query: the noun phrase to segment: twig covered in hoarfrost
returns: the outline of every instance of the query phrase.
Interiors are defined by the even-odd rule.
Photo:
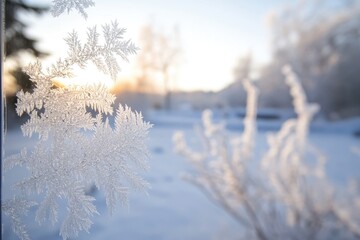
[[[22,149],[21,153],[10,157],[5,160],[4,166],[9,169],[17,165],[26,167],[29,172],[29,176],[17,183],[16,187],[25,195],[30,197],[36,193],[43,197],[36,210],[36,221],[41,225],[49,220],[53,223],[57,222],[59,209],[58,202],[59,198],[66,199],[68,214],[62,221],[60,233],[64,240],[76,237],[80,231],[89,231],[92,224],[91,217],[98,212],[93,202],[96,199],[85,194],[85,188],[91,184],[104,191],[109,212],[113,212],[117,203],[127,204],[127,196],[130,188],[146,191],[150,185],[137,174],[136,170],[144,171],[148,169],[147,159],[149,155],[146,144],[147,134],[151,125],[143,121],[141,113],[133,112],[129,107],[120,105],[116,112],[114,128],[112,128],[105,117],[113,114],[113,105],[115,97],[103,85],[94,85],[78,86],[74,84],[63,87],[56,86],[54,81],[59,78],[72,76],[72,66],[77,65],[84,68],[90,60],[114,79],[120,69],[115,56],[117,55],[126,61],[128,55],[136,53],[136,47],[129,41],[123,41],[124,29],[119,28],[117,22],[103,26],[105,44],[99,44],[96,28],[89,29],[87,42],[82,45],[74,31],[66,40],[69,47],[68,57],[59,60],[49,68],[44,69],[39,60],[25,68],[25,72],[30,76],[30,80],[36,84],[32,92],[19,91],[17,95],[18,99],[16,111],[18,115],[27,114],[31,117],[21,128],[24,135],[30,137],[34,134],[38,135],[39,139],[33,150]],[[21,239],[29,239],[24,226],[18,221],[21,212],[15,212],[14,209],[22,210],[23,202],[10,200],[1,207],[14,221],[14,230]]]
[[[258,92],[255,86],[249,80],[245,80],[243,84],[248,93],[248,103],[247,115],[244,120],[244,133],[239,137],[230,138],[226,133],[223,125],[213,124],[210,109],[203,112],[203,120],[204,134],[202,137],[205,146],[202,152],[195,152],[188,147],[181,132],[176,133],[173,138],[175,145],[176,151],[186,157],[195,168],[197,173],[195,176],[186,176],[188,180],[196,185],[245,227],[253,227],[259,239],[267,239],[262,225],[260,216],[256,215],[256,209],[261,210],[257,196],[261,194],[262,186],[258,186],[258,181],[256,181],[248,170],[252,157],[252,148],[256,131],[256,107]]]
[[[223,125],[212,124],[211,111],[207,110],[203,113],[203,122],[204,130],[201,138],[205,144],[203,151],[197,152],[187,146],[183,133],[177,132],[173,138],[176,150],[188,160],[196,170],[194,175],[188,175],[187,179],[198,187],[213,201],[219,205],[239,222],[244,229],[250,232],[251,239],[271,240],[280,239],[292,239],[296,240],[307,239],[358,239],[360,235],[360,191],[359,184],[355,182],[349,191],[338,191],[327,181],[325,169],[325,157],[322,153],[307,142],[307,137],[311,120],[319,108],[317,104],[308,103],[305,93],[296,75],[289,66],[284,66],[283,71],[292,96],[297,118],[286,121],[278,132],[268,136],[269,148],[260,162],[253,158],[256,128],[257,90],[250,81],[244,81],[244,87],[248,94],[246,116],[244,120],[244,131],[241,136],[229,137],[226,132]]]

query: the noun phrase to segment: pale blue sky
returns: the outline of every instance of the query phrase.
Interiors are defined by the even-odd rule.
[[[86,27],[108,23],[116,19],[121,26],[129,29],[125,38],[130,38],[137,44],[141,26],[154,21],[156,26],[169,32],[175,25],[179,27],[183,54],[178,77],[174,85],[175,88],[185,90],[219,90],[233,81],[233,70],[239,57],[251,52],[255,61],[260,64],[269,60],[270,52],[270,30],[267,26],[265,19],[269,12],[282,9],[289,1],[283,0],[252,1],[246,0],[230,0],[226,1],[214,0],[184,0],[180,1],[162,0],[129,0],[125,1],[105,0],[95,0],[95,7],[89,8],[87,12],[89,16],[85,21],[76,11],[54,19],[49,13],[40,18],[23,16],[33,23],[30,33],[41,40],[39,46],[53,53],[49,60],[53,60],[60,56],[64,56],[66,48],[63,40],[67,33],[75,29],[81,34],[85,35]],[[131,64],[123,63],[124,69],[119,78],[131,75]],[[34,0],[30,2],[49,4],[51,0]]]

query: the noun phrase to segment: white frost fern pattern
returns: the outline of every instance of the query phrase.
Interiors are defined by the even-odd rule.
[[[10,217],[11,223],[13,230],[21,239],[25,240],[29,240],[30,238],[26,230],[26,226],[22,223],[21,219],[23,215],[26,215],[28,211],[31,207],[36,205],[36,203],[31,201],[26,200],[17,198],[16,198],[9,200],[2,204],[2,209],[4,210],[4,214]]]
[[[66,199],[68,212],[62,222],[60,234],[64,239],[76,237],[80,231],[88,231],[92,225],[91,217],[98,212],[93,202],[94,198],[85,194],[85,188],[92,184],[104,192],[108,209],[112,212],[118,202],[126,204],[129,187],[146,191],[149,184],[139,176],[135,169],[147,170],[148,151],[146,145],[147,133],[151,125],[143,121],[141,113],[134,112],[128,107],[119,106],[116,112],[113,129],[105,117],[113,114],[113,105],[115,97],[103,85],[56,87],[55,82],[57,78],[72,77],[72,67],[76,65],[84,68],[88,62],[92,62],[101,70],[115,78],[120,68],[115,56],[119,56],[126,61],[129,54],[135,54],[137,49],[132,42],[123,40],[124,29],[119,28],[116,22],[103,27],[105,43],[99,45],[99,35],[94,27],[88,30],[88,41],[82,45],[74,31],[66,40],[69,47],[69,55],[64,59],[60,59],[50,67],[44,69],[39,61],[29,65],[25,70],[35,84],[34,92],[26,92],[20,91],[17,95],[18,99],[17,110],[18,115],[28,114],[31,118],[21,127],[24,135],[29,136],[38,133],[39,139],[32,152],[24,148],[19,154],[9,157],[4,164],[4,168],[8,170],[17,165],[26,167],[31,174],[16,185],[25,196],[31,197],[36,193],[44,198],[37,204],[36,221],[40,224],[49,220],[53,223],[58,222],[58,199]],[[23,239],[29,239],[24,227],[20,222],[19,211],[14,211],[17,205],[15,200],[2,204],[3,211],[13,220],[15,232]],[[25,206],[29,208],[36,203],[32,203]],[[21,203],[25,201],[16,200]]]
[[[67,11],[68,13],[74,8],[85,18],[87,18],[87,14],[85,10],[87,8],[95,5],[95,3],[91,0],[53,0],[53,4],[51,8],[51,12],[54,17],[56,17],[60,15],[64,12]]]

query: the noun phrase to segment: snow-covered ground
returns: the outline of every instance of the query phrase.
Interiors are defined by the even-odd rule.
[[[236,222],[219,208],[209,201],[198,189],[181,178],[182,173],[190,170],[186,161],[174,153],[171,139],[174,132],[178,130],[184,131],[190,143],[196,146],[198,140],[192,125],[200,123],[200,113],[181,113],[148,112],[147,117],[155,126],[150,130],[149,145],[152,155],[149,161],[151,168],[149,172],[143,174],[152,186],[148,195],[131,191],[129,208],[118,206],[117,211],[111,216],[106,209],[105,200],[101,192],[97,191],[92,192],[97,198],[96,204],[100,215],[93,218],[94,223],[89,234],[81,233],[78,239],[129,239],[133,240],[142,239],[150,240],[173,239],[238,239],[241,233]],[[355,136],[353,132],[360,129],[360,119],[353,119],[342,122],[330,123],[320,120],[314,123],[309,141],[327,155],[328,159],[326,168],[329,176],[334,184],[342,186],[351,178],[360,178],[360,156],[355,154],[352,149],[360,146],[360,138]],[[58,233],[59,224],[52,227],[50,223],[39,227],[34,221],[34,207],[25,219],[32,239],[46,240],[53,239],[61,239]],[[256,146],[256,155],[261,156],[267,148],[266,135],[268,131],[274,131],[280,127],[282,121],[276,120],[270,121],[260,120]],[[17,153],[23,146],[31,146],[34,139],[23,138],[19,130],[7,131],[5,146],[6,155]],[[3,184],[2,193],[4,198],[11,197],[9,185],[25,173],[23,169],[17,168],[6,173]],[[240,118],[229,118],[227,127],[232,134],[240,133],[242,127]],[[17,239],[11,231],[8,220],[4,218],[3,235],[4,239]]]

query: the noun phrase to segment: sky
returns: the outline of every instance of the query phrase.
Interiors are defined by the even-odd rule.
[[[21,16],[30,26],[28,33],[40,40],[38,46],[51,54],[47,60],[51,62],[66,54],[66,46],[64,40],[68,33],[75,29],[85,40],[87,27],[106,24],[117,19],[120,26],[128,29],[125,38],[131,38],[135,44],[139,41],[140,30],[145,24],[153,23],[156,28],[169,32],[176,26],[179,30],[181,48],[182,52],[176,78],[172,82],[172,88],[176,90],[194,90],[217,91],[227,86],[234,80],[233,71],[239,58],[250,53],[256,65],[265,64],[270,59],[271,45],[270,47],[271,32],[266,22],[266,17],[272,12],[281,10],[289,1],[283,0],[252,1],[246,0],[229,0],[225,1],[217,0],[184,0],[180,1],[170,0],[128,0],[124,1],[106,0],[95,0],[95,7],[87,8],[88,17],[85,21],[76,11],[54,18],[48,13],[39,18],[29,14]],[[101,74],[95,69],[87,69],[86,72],[82,71],[77,72],[77,81],[90,82],[103,81],[110,86],[113,82],[110,78]],[[135,68],[135,57],[130,57],[130,63],[122,63],[122,71],[119,75],[118,80],[131,79]],[[31,0],[27,2],[49,5],[51,0]]]

